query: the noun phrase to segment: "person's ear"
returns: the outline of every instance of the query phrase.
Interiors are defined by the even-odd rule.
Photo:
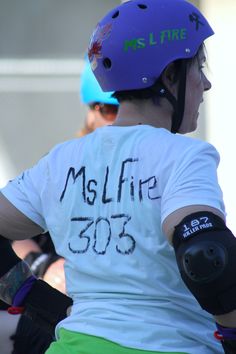
[[[175,77],[176,73],[175,63],[170,63],[165,69],[162,74],[162,81],[165,87],[175,96],[176,96],[177,92],[177,82]]]

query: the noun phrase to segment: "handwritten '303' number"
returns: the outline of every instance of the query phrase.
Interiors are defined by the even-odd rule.
[[[116,244],[116,251],[121,254],[126,255],[133,253],[136,243],[135,238],[126,232],[126,226],[131,219],[131,216],[124,214],[117,214],[110,217],[111,218],[99,217],[96,220],[92,217],[75,217],[71,218],[71,221],[80,223],[81,227],[78,237],[82,242],[83,248],[80,249],[72,247],[71,242],[68,243],[69,250],[73,253],[77,254],[81,254],[86,253],[92,246],[92,250],[97,254],[101,255],[105,255],[110,243],[112,236],[112,222],[122,221],[121,231],[118,235],[120,242],[119,244]],[[99,227],[103,225],[103,233],[99,236]],[[126,241],[122,248],[122,242],[124,239]],[[102,240],[97,239],[102,236]]]

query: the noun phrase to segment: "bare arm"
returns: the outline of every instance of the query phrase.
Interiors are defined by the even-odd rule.
[[[188,206],[180,209],[174,212],[167,217],[164,221],[162,227],[163,227],[163,231],[167,238],[170,243],[172,244],[172,239],[175,226],[179,224],[184,217],[192,213],[194,213],[200,211],[209,211],[217,215],[223,219],[224,221],[224,215],[217,209],[208,206],[202,205],[195,205],[193,206]],[[216,322],[226,327],[236,327],[236,310],[235,310],[231,312],[223,315],[215,316],[214,317]]]
[[[0,235],[12,240],[20,240],[33,237],[45,231],[38,225],[31,220],[22,213],[11,203],[8,200],[1,192],[0,195]]]

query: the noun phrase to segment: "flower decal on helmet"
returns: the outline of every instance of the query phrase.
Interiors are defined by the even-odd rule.
[[[88,55],[93,71],[97,66],[97,59],[101,58],[102,56],[101,52],[102,50],[102,45],[103,41],[107,39],[110,35],[112,29],[112,25],[113,24],[109,23],[101,27],[98,23],[98,25],[92,35],[90,43],[88,50]]]

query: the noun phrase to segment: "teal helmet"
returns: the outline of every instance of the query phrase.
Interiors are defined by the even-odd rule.
[[[81,100],[83,103],[88,105],[95,102],[101,103],[105,104],[118,105],[118,101],[114,98],[113,99],[112,94],[114,92],[104,92],[100,87],[100,86],[91,69],[90,64],[88,60],[86,60],[84,69],[81,76],[81,80],[80,93]]]

